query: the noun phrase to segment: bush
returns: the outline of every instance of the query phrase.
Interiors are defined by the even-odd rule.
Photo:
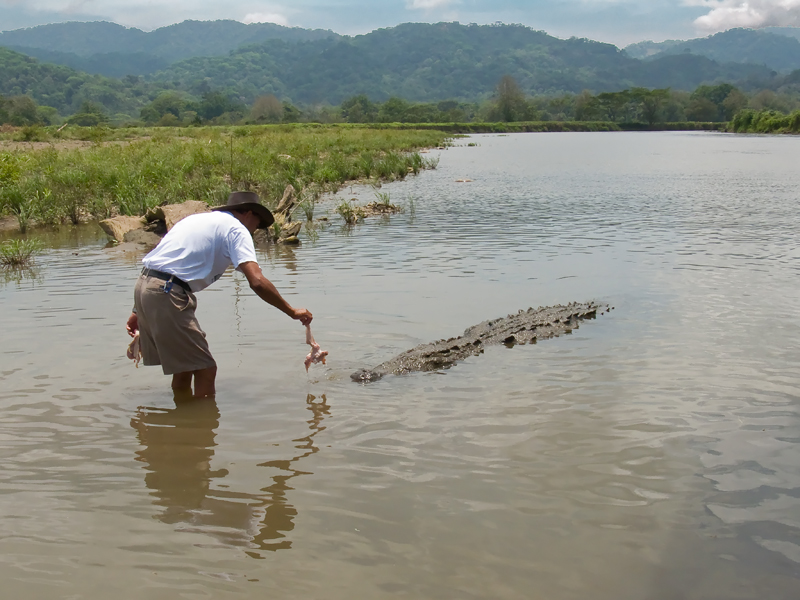
[[[16,239],[4,242],[0,247],[0,265],[7,267],[27,267],[32,263],[34,254],[41,250],[41,246],[37,240],[29,239]]]
[[[737,113],[732,120],[730,126],[731,131],[739,133],[800,133],[800,111],[795,111],[790,116],[774,110],[755,111],[750,109],[746,109]]]
[[[337,205],[336,210],[337,214],[342,217],[346,225],[352,225],[365,218],[365,214],[362,208],[354,205],[351,201],[343,200]]]

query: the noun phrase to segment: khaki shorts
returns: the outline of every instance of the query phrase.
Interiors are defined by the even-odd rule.
[[[168,294],[164,292],[165,281],[157,278],[140,275],[134,290],[134,305],[137,312],[143,364],[147,366],[161,365],[164,373],[168,375],[178,373],[189,372],[216,366],[206,340],[206,335],[200,327],[195,315],[197,301],[194,294],[174,284]]]

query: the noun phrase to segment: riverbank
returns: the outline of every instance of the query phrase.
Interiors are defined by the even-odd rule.
[[[202,199],[211,204],[222,204],[232,189],[256,190],[268,206],[275,207],[289,184],[298,191],[299,203],[313,212],[313,204],[323,195],[354,181],[394,181],[436,166],[437,161],[423,157],[417,150],[446,145],[450,134],[437,130],[395,130],[352,128],[237,127],[233,128],[141,129],[135,137],[131,131],[115,130],[116,139],[76,145],[75,140],[58,139],[44,142],[13,142],[20,146],[0,150],[0,216],[15,218],[19,229],[24,232],[31,224],[50,225],[127,215],[138,216],[159,205]]]

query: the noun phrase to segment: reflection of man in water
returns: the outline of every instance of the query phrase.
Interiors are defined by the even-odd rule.
[[[233,192],[226,205],[214,208],[212,212],[192,215],[179,221],[143,260],[144,268],[134,290],[134,307],[126,326],[128,332],[133,338],[138,330],[144,365],[161,365],[164,374],[172,375],[172,389],[177,392],[191,392],[193,379],[195,397],[209,397],[215,394],[216,363],[210,352],[206,337],[195,316],[196,300],[194,293],[204,289],[219,278],[231,265],[245,275],[251,288],[264,301],[305,325],[311,322],[312,314],[305,308],[293,308],[263,274],[257,263],[252,235],[257,228],[266,228],[274,222],[273,216],[254,192]]]
[[[264,494],[249,494],[211,487],[212,480],[224,478],[229,473],[224,469],[212,471],[211,466],[220,414],[214,399],[176,400],[176,407],[170,409],[140,408],[131,423],[143,448],[137,452],[137,460],[146,464],[145,483],[155,498],[153,503],[164,508],[158,519],[166,523],[188,525],[182,530],[211,534],[226,544],[273,551],[291,547],[291,542],[285,539],[285,533],[293,529],[296,510],[286,499],[289,479],[306,473],[293,467],[293,463],[319,450],[313,444],[313,437],[325,428],[319,425],[329,410],[324,395],[318,403],[313,395],[308,395],[307,404],[313,416],[308,422],[312,433],[295,441],[302,453],[290,459],[270,461],[257,465],[279,469],[281,474],[272,476],[273,483],[261,489]]]

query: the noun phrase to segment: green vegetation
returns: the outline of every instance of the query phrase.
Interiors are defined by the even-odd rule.
[[[391,206],[390,194],[387,192],[379,192],[375,192],[376,201],[381,204],[385,206]]]
[[[366,216],[364,211],[361,207],[354,205],[352,201],[343,200],[339,202],[336,208],[336,212],[344,221],[346,225],[353,225],[359,221],[363,220]]]
[[[132,83],[79,72],[67,67],[38,62],[34,59],[0,47],[0,95],[12,97],[28,97],[34,100],[38,105],[50,107],[56,115],[66,116],[76,113],[84,102],[93,102],[103,107],[104,112],[110,114],[123,113],[127,115],[136,114],[141,103],[142,90]]]
[[[511,75],[501,76],[492,96],[480,102],[461,102],[453,100],[417,104],[395,96],[379,103],[362,94],[348,98],[338,107],[298,107],[273,95],[258,96],[251,106],[218,90],[204,92],[200,98],[179,91],[163,91],[140,109],[140,119],[130,125],[192,128],[205,125],[232,125],[314,123],[324,124],[341,123],[386,128],[435,129],[455,133],[530,131],[597,131],[650,128],[673,129],[680,123],[720,123],[729,121],[737,112],[746,108],[784,112],[800,109],[800,70],[783,78],[778,92],[767,89],[750,94],[729,83],[698,86],[693,92],[637,87],[595,94],[587,90],[574,94],[528,96]],[[53,108],[39,106],[28,96],[0,97],[0,122],[28,128],[23,131],[15,131],[17,141],[46,141],[53,129],[45,129],[50,124],[59,124],[62,120]],[[108,116],[101,104],[86,99],[63,125],[84,127],[119,126],[119,122]],[[66,138],[87,135],[84,130],[59,127],[57,137]]]
[[[0,94],[8,98],[31,98],[44,113],[17,118],[17,125],[58,124],[79,113],[84,124],[101,115],[107,123],[174,126],[205,124],[316,122],[473,122],[561,120],[536,114],[521,98],[556,99],[581,95],[585,89],[593,95],[636,89],[668,89],[687,93],[699,86],[730,82],[750,97],[766,89],[775,94],[800,94],[796,74],[778,74],[762,64],[717,62],[703,55],[682,53],[645,60],[635,59],[611,45],[580,39],[561,40],[521,25],[406,24],[351,38],[323,32],[272,27],[275,31],[229,22],[191,22],[147,34],[106,23],[71,23],[0,34],[0,42],[19,48],[37,47],[39,51],[89,57],[114,46],[116,54],[107,56],[114,69],[123,69],[122,54],[134,60],[137,52],[151,51],[160,61],[185,58],[143,78],[134,72],[118,78],[90,74],[64,65],[48,64],[5,48],[0,48]],[[770,35],[798,45],[797,39]],[[87,102],[99,110],[84,111]]]
[[[39,241],[34,239],[12,239],[0,244],[0,265],[7,268],[11,267],[14,268],[29,267],[33,260],[34,255],[41,250],[41,245]]]
[[[252,127],[131,130],[88,129],[97,133],[98,142],[78,147],[51,146],[40,150],[20,149],[0,152],[0,205],[3,213],[16,216],[21,230],[26,230],[32,222],[48,224],[75,223],[91,218],[105,218],[116,214],[139,215],[157,205],[200,199],[212,203],[223,203],[231,189],[256,190],[269,205],[276,205],[287,185],[291,184],[307,202],[325,191],[335,191],[348,182],[361,179],[395,180],[436,165],[413,151],[418,148],[445,144],[446,134],[439,131],[373,130],[362,127],[282,126],[250,126]],[[112,137],[136,136],[123,143],[101,141],[107,130]],[[369,157],[370,169],[365,169],[365,157]]]
[[[543,95],[581,92],[584,88],[600,92],[620,90],[632,86],[691,90],[701,84],[721,79],[735,81],[756,77],[769,81],[775,75],[763,65],[721,65],[703,56],[692,55],[644,61],[631,58],[614,46],[584,39],[562,40],[520,25],[461,25],[457,23],[422,24],[414,23],[375,31],[367,35],[292,44],[277,40],[242,47],[224,57],[197,57],[176,63],[153,77],[153,81],[163,85],[172,84],[184,91],[197,94],[206,81],[228,93],[235,93],[249,102],[264,93],[309,106],[342,103],[356,91],[382,102],[394,96],[415,102],[435,102],[445,99],[472,102],[485,100],[496,89],[498,74],[509,74],[526,94]]]
[[[800,110],[787,114],[772,110],[755,111],[750,109],[746,109],[736,114],[730,124],[730,130],[737,133],[800,133]]]
[[[298,210],[303,213],[308,223],[313,222],[316,205],[316,200],[312,197],[302,200],[298,205]]]
[[[602,93],[594,96],[586,92],[573,98],[565,97],[549,101],[545,100],[543,106],[544,110],[559,111],[559,116],[571,116],[578,120],[594,120],[625,124],[622,128],[630,128],[630,124],[643,123],[651,127],[661,123],[700,122],[728,122],[736,112],[749,104],[750,98],[731,84],[724,83],[712,86],[707,85],[699,86],[693,93],[675,92],[668,89],[658,89],[634,88],[617,92]]]
[[[263,42],[270,39],[279,39],[291,42],[314,40],[340,36],[330,31],[292,28],[269,23],[244,24],[233,20],[188,21],[147,32],[107,22],[78,22],[58,23],[18,30],[0,32],[0,45],[26,53],[45,61],[63,64],[83,71],[117,77],[129,74],[142,75],[160,70],[175,61],[197,56],[223,56],[243,45]],[[115,48],[115,53],[109,53],[109,48]],[[120,66],[128,68],[120,73]]]

